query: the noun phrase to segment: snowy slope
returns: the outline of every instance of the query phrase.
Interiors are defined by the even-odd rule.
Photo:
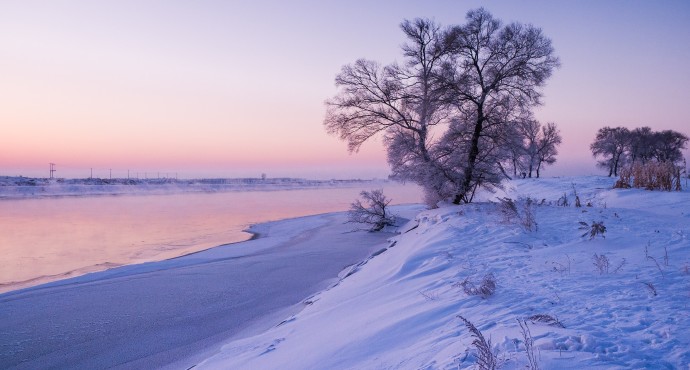
[[[226,344],[221,352],[197,366],[203,369],[467,369],[476,365],[477,355],[472,336],[458,314],[472,322],[491,343],[504,369],[519,369],[529,364],[518,319],[545,314],[563,324],[527,320],[538,365],[542,368],[687,368],[690,361],[690,192],[663,193],[640,190],[611,190],[611,178],[590,177],[516,180],[506,185],[505,195],[515,198],[530,196],[542,204],[533,208],[539,230],[527,232],[518,222],[503,215],[498,204],[488,202],[424,211],[400,230],[401,234],[390,240],[388,249],[352,271],[345,271],[339,284],[305,301],[303,310],[265,333]],[[498,284],[494,294],[485,298],[466,294],[460,284],[464,281],[478,283],[490,272]],[[605,237],[582,236],[581,223],[603,222],[606,227]],[[593,255],[609,259],[608,272],[594,265]],[[564,192],[569,200],[569,207],[555,205]],[[576,190],[584,207],[574,207]]]

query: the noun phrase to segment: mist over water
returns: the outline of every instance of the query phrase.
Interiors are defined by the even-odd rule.
[[[123,265],[168,259],[220,245],[247,240],[251,235],[243,231],[251,224],[306,215],[346,210],[363,189],[359,187],[208,193],[193,193],[158,195],[133,195],[0,200],[0,292],[8,291]],[[415,185],[383,184],[384,192],[396,204],[421,202],[421,191]]]

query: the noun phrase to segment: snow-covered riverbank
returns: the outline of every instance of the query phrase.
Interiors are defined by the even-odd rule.
[[[181,257],[159,262],[130,265],[2,294],[0,300],[0,367],[18,369],[66,368],[73,369],[123,368],[146,369],[166,367],[188,368],[219,349],[221,344],[232,337],[240,337],[264,331],[291,314],[301,310],[305,298],[333,284],[344,267],[358,263],[386,245],[390,233],[352,232],[354,225],[345,223],[345,213],[329,213],[260,224],[249,229],[261,237],[245,242],[221,246]],[[421,210],[421,206],[397,206],[398,213],[414,215]]]
[[[197,366],[202,369],[442,369],[468,368],[477,364],[477,351],[471,342],[475,339],[459,316],[471,321],[491,344],[491,349],[506,369],[522,369],[529,363],[525,340],[517,319],[525,319],[534,345],[532,358],[540,368],[687,368],[690,359],[690,191],[668,193],[639,190],[612,190],[611,178],[589,177],[520,180],[509,183],[504,196],[535,199],[531,212],[537,224],[536,230],[527,231],[523,203],[517,202],[518,213],[502,212],[500,204],[483,202],[461,206],[447,206],[423,212],[399,230],[401,234],[390,239],[388,248],[362,266],[341,273],[342,280],[334,287],[306,300],[304,309],[264,333],[227,343],[220,352]],[[496,290],[485,297],[470,294],[472,285],[479,286],[484,278],[495,278]],[[594,223],[607,227],[605,233],[589,238]],[[575,207],[575,192],[583,207]],[[564,194],[570,205],[562,207]]]

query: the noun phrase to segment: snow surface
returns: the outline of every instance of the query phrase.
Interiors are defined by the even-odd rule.
[[[621,368],[688,368],[690,356],[690,192],[658,192],[611,189],[614,179],[599,177],[514,180],[500,193],[483,196],[487,199],[508,196],[514,199],[530,197],[543,204],[533,207],[539,230],[530,232],[501,214],[498,203],[486,202],[422,211],[393,237],[386,248],[364,263],[342,272],[340,282],[305,301],[305,308],[264,333],[226,343],[220,352],[200,363],[195,369],[451,369],[475,367],[477,359],[472,336],[458,316],[469,319],[491,342],[505,369],[525,368],[528,360],[517,319],[542,314],[558,319],[564,327],[528,320],[539,366],[546,369]],[[466,279],[477,282],[490,272],[497,280],[497,291],[487,298],[467,295],[459,285]],[[601,222],[607,227],[604,236],[582,236],[581,223]],[[608,272],[601,273],[593,263],[594,254],[606,256],[611,263]],[[570,207],[556,206],[559,197],[567,195]],[[584,207],[574,207],[576,190]]]
[[[188,368],[220,348],[220,344],[230,339],[265,331],[283,318],[301,309],[303,299],[331,285],[345,266],[356,264],[383,247],[391,233],[352,232],[354,225],[345,223],[345,213],[332,213],[265,223],[254,226],[249,230],[260,235],[258,239],[226,245],[165,261],[125,266],[10,292],[0,295],[0,368],[25,369],[95,369],[116,367],[121,369]],[[413,215],[421,210],[421,206],[396,206]]]

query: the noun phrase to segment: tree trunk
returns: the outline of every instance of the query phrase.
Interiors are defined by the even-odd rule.
[[[467,202],[467,195],[470,190],[470,185],[472,181],[474,174],[475,163],[479,153],[479,138],[482,131],[484,118],[483,113],[483,108],[480,104],[478,111],[478,117],[475,126],[472,138],[470,152],[468,158],[468,164],[465,170],[465,174],[460,191],[455,197],[453,201],[454,204],[459,204],[463,201]]]
[[[617,171],[618,173],[618,166],[620,158],[620,154],[616,153],[615,155],[614,153],[614,163],[613,172],[614,176],[618,176]]]

